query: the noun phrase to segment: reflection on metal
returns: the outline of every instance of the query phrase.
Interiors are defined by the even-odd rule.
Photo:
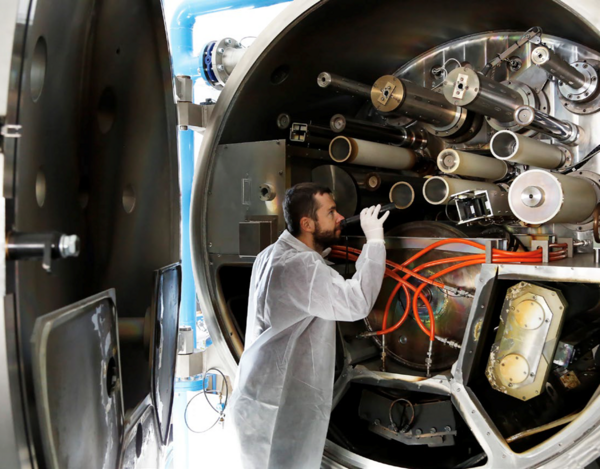
[[[38,318],[33,333],[33,372],[38,413],[47,467],[54,469],[75,469],[80,468],[103,469],[117,465],[123,434],[123,405],[115,291],[110,290]],[[82,418],[85,422],[85,427],[90,431],[82,431]]]
[[[175,371],[177,356],[179,329],[179,309],[181,297],[181,265],[177,263],[163,268],[154,273],[154,293],[152,298],[151,313],[155,320],[154,331],[151,347],[153,353],[151,362],[152,372],[152,391],[153,403],[156,410],[162,443],[166,445],[170,425],[174,391]]]
[[[125,430],[121,452],[118,466],[111,466],[120,469],[151,469],[164,467],[164,452],[161,442],[160,429],[156,417],[155,409],[152,404],[150,396],[148,396],[129,413],[125,423]]]
[[[357,209],[358,199],[358,195],[355,180],[343,169],[334,165],[322,165],[313,169],[311,173],[312,181],[330,188],[333,192],[333,196],[336,201],[337,211],[346,218],[354,215]]]
[[[488,361],[486,375],[493,388],[511,396],[526,401],[539,395],[544,391],[553,360],[567,304],[561,292],[550,288],[544,288],[525,282],[521,282],[508,289],[502,309],[500,324]]]

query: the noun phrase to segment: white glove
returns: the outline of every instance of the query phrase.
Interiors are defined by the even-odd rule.
[[[360,217],[361,227],[369,244],[369,242],[384,243],[384,237],[383,224],[388,217],[390,212],[386,212],[382,217],[378,219],[378,216],[382,205],[367,207],[361,211]]]

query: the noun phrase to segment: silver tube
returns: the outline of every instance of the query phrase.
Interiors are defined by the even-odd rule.
[[[416,154],[411,150],[390,145],[376,143],[343,136],[339,136],[330,141],[329,152],[330,156],[335,162],[399,170],[411,169],[414,165],[416,161]]]
[[[449,73],[443,86],[443,93],[448,102],[496,119],[501,122],[512,122],[514,118],[514,110],[525,103],[522,97],[519,93],[504,85],[478,73],[471,69],[460,67]]]
[[[547,135],[567,145],[577,145],[583,139],[583,129],[579,126],[571,122],[561,120],[549,115],[530,106],[520,106],[514,112],[514,120],[520,125],[542,134]]]
[[[516,178],[509,189],[509,204],[515,216],[525,223],[537,225],[547,223],[582,223],[587,221],[591,216],[597,204],[597,196],[592,182],[584,178],[541,170],[529,170]]]
[[[532,62],[542,68],[549,74],[561,81],[567,84],[573,88],[580,88],[586,85],[586,80],[585,76],[547,47],[543,46],[538,46],[532,51],[531,56]]]
[[[566,159],[564,153],[556,146],[541,142],[531,138],[520,135],[510,131],[500,131],[493,136],[490,143],[490,149],[493,155],[500,160],[534,166],[539,168],[554,169],[558,168],[564,164]]]
[[[317,82],[320,87],[325,88],[330,88],[347,93],[354,96],[362,97],[367,99],[371,99],[371,86],[333,74],[327,72],[323,72],[318,75]]]
[[[494,158],[451,149],[446,149],[439,153],[437,160],[438,169],[447,174],[487,179],[492,180],[498,180],[503,178],[507,175],[509,167],[507,163]]]

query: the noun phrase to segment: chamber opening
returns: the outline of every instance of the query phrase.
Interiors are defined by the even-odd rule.
[[[409,207],[413,204],[415,197],[415,193],[413,187],[408,183],[403,181],[394,185],[390,191],[390,201],[395,204],[398,209],[405,209]]]
[[[331,141],[329,150],[331,158],[335,161],[339,163],[344,162],[351,156],[352,146],[350,140],[345,137],[336,137]]]
[[[506,159],[510,158],[514,156],[518,148],[518,141],[516,136],[511,133],[505,132],[499,132],[492,138],[491,143],[491,150],[495,157],[502,159]]]
[[[429,203],[434,204],[440,204],[447,198],[449,189],[447,183],[443,179],[434,177],[429,179],[425,183],[423,187],[423,194],[425,198]]]

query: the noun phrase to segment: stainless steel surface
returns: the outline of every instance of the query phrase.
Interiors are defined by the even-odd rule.
[[[179,312],[181,297],[182,272],[180,262],[163,268],[155,272],[153,299],[151,306],[152,315],[155,319],[155,323],[150,346],[152,353],[151,357],[152,379],[152,398],[159,429],[159,439],[164,445],[168,445],[168,440],[174,395],[175,370],[176,366],[179,331]]]
[[[514,112],[514,118],[517,123],[522,126],[553,138],[567,145],[575,145],[584,139],[584,130],[577,125],[567,121],[562,121],[551,116],[541,111],[530,106],[520,106]]]
[[[598,49],[598,32],[587,20],[595,10],[589,3],[574,3],[580,14],[565,8],[563,2],[535,1],[526,10],[516,1],[487,4],[485,9],[471,1],[449,8],[445,2],[434,0],[424,12],[387,1],[373,9],[350,0],[341,7],[339,2],[332,0],[325,3],[294,3],[254,44],[237,68],[220,98],[213,115],[214,125],[207,132],[201,152],[195,185],[193,230],[195,265],[200,299],[218,351],[228,368],[235,370],[234,348],[226,344],[224,334],[229,334],[229,329],[219,327],[219,312],[224,306],[217,290],[215,273],[218,266],[235,260],[233,256],[209,254],[207,234],[215,212],[206,210],[208,181],[222,176],[212,172],[217,144],[276,138],[271,131],[276,116],[283,112],[319,110],[327,118],[336,113],[356,113],[357,101],[340,96],[334,97],[314,84],[314,77],[321,71],[336,65],[336,72],[367,84],[396,68],[396,75],[427,87],[436,86],[442,79],[430,74],[431,67],[442,64],[451,57],[479,68],[519,38],[531,25],[538,24],[562,38],[544,35],[544,41],[555,44],[572,55],[594,56],[593,48]],[[484,467],[490,468],[507,467],[565,466],[574,461],[582,467],[595,456],[597,449],[591,438],[597,438],[596,430],[591,430],[600,415],[597,401],[592,402],[582,417],[542,445],[522,454],[514,453],[506,444],[474,394],[464,386],[464,376],[469,374],[470,337],[465,333],[461,357],[451,373],[428,380],[408,382],[394,373],[377,372],[362,366],[344,366],[342,375],[336,384],[336,403],[341,398],[350,381],[397,388],[452,394],[453,402],[489,458]],[[477,293],[483,300],[497,273],[513,268],[516,276],[537,279],[552,275],[573,281],[600,281],[593,274],[589,255],[563,261],[551,266],[489,266],[490,271],[479,276]],[[552,109],[540,109],[565,120],[572,117],[568,110],[557,105],[555,84],[546,80],[546,75],[530,71],[528,56],[531,51],[528,45],[517,51],[524,65],[520,71],[510,71],[504,64],[495,71],[494,79],[502,81],[508,77],[523,81],[536,90],[543,88],[549,94],[548,104]],[[325,455],[332,467],[386,467],[328,442]],[[283,64],[289,66],[291,76],[281,85],[273,86],[269,79],[270,73]],[[578,160],[597,144],[587,140],[574,149],[573,161]],[[584,128],[593,124],[596,115],[576,116],[574,120]],[[344,22],[332,25],[331,19],[339,7],[344,9]],[[484,150],[489,129],[485,124],[477,144]],[[474,329],[481,316],[474,307],[469,320]],[[450,43],[458,34],[448,24],[459,25],[465,37]],[[540,233],[560,225],[550,225],[536,230]],[[263,105],[258,111],[253,104],[258,98]],[[332,41],[342,47],[322,47]],[[255,118],[249,123],[247,117],[251,111]],[[306,54],[289,54],[302,49]],[[507,24],[515,31],[502,30]]]
[[[371,86],[346,78],[326,72],[321,72],[317,78],[317,84],[322,88],[331,88],[337,91],[341,91],[357,97],[369,99],[371,95]]]
[[[538,46],[531,52],[531,59],[534,64],[541,67],[548,73],[557,79],[563,82],[561,86],[567,85],[573,89],[578,89],[586,86],[586,77],[578,70],[565,61],[550,49],[544,46]]]
[[[123,443],[118,466],[113,466],[120,469],[151,469],[164,467],[165,461],[165,455],[161,445],[160,436],[160,429],[156,420],[155,411],[152,405],[150,396],[148,396],[135,407],[127,417],[125,421],[125,433],[123,439]]]
[[[486,375],[492,387],[498,391],[524,401],[535,398],[545,391],[545,387],[551,367],[568,304],[560,291],[541,287],[521,281],[508,289],[502,308],[500,325],[488,359]]]
[[[343,169],[334,165],[322,165],[313,169],[311,173],[312,181],[325,186],[332,190],[333,196],[336,201],[337,211],[346,218],[350,217],[356,213],[358,201],[358,194],[356,184],[353,178]]]
[[[46,466],[55,469],[78,469],[84,467],[103,469],[117,466],[123,435],[123,400],[115,291],[110,290],[40,317],[36,321],[32,337],[33,375],[37,407]],[[93,431],[82,431],[81,420]]]
[[[286,187],[285,183],[286,167],[285,142],[280,140],[272,141],[225,145],[219,147],[215,170],[218,177],[211,182],[209,192],[209,210],[215,214],[207,226],[211,253],[224,254],[239,254],[239,222],[246,221],[249,217],[261,215],[278,216],[277,225],[278,232],[284,231],[285,223],[283,216],[282,205]],[[261,201],[260,184],[268,184],[275,188],[276,196],[272,201]]]
[[[582,223],[588,221],[597,203],[597,198],[594,182],[584,179],[541,170],[530,170],[516,178],[510,187],[509,194],[509,201],[511,209],[516,216],[525,223],[537,225],[545,223]]]
[[[448,76],[443,87],[444,95],[447,101],[457,106],[461,106],[478,113],[494,118],[501,122],[513,122],[513,111],[519,106],[525,104],[522,96],[516,91],[471,69],[463,68],[455,68]]]

